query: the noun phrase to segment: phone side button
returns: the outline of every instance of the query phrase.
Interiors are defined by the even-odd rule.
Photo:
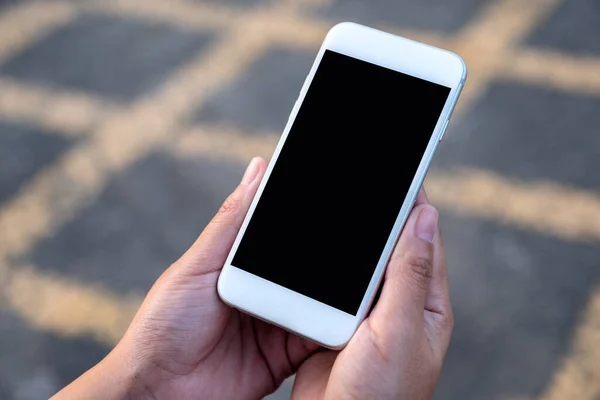
[[[443,138],[449,123],[449,120],[446,120],[442,129],[442,132],[439,139],[439,142],[441,142]]]
[[[297,99],[288,117],[287,123],[289,123],[294,113],[295,110],[297,112],[298,107],[299,109],[299,100]]]

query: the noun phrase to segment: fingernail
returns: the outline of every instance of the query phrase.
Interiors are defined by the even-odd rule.
[[[241,183],[247,185],[253,182],[256,177],[257,176],[260,169],[259,164],[260,166],[260,159],[258,158],[253,158],[249,164],[244,174]]]
[[[435,234],[437,230],[438,224],[438,214],[435,208],[431,206],[425,206],[420,212],[417,220],[416,227],[416,235],[420,238],[428,241],[429,242],[433,242]]]

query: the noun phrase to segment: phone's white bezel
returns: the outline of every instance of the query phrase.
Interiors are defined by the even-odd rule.
[[[341,348],[347,343],[368,311],[387,264],[391,252],[411,209],[437,146],[456,103],[466,76],[466,66],[460,57],[450,52],[353,23],[346,22],[334,26],[327,35],[317,55],[314,63],[307,77],[256,195],[228,256],[218,282],[218,293],[224,302],[241,310],[331,348]],[[235,267],[231,262],[285,141],[324,52],[327,49],[452,88],[422,159],[360,306],[357,316],[349,314]],[[344,281],[344,277],[340,276],[340,286]],[[281,268],[286,268],[282,262]]]

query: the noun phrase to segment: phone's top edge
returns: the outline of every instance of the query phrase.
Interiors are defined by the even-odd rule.
[[[325,40],[340,29],[346,29],[344,28],[367,30],[391,37],[395,38],[397,40],[401,40],[414,43],[428,47],[438,52],[446,54],[457,60],[461,65],[462,75],[460,79],[460,83],[464,84],[466,81],[468,73],[468,69],[465,60],[459,55],[449,50],[442,48],[423,42],[378,29],[364,25],[351,21],[343,21],[332,26],[325,36]]]
[[[336,24],[330,28],[326,36],[338,29],[342,29],[347,26],[355,27],[355,28],[372,31],[399,39],[406,41],[412,42],[429,47],[435,50],[443,52],[459,58],[464,65],[466,66],[463,59],[457,54],[448,50],[420,41],[402,36],[386,31],[375,28],[350,21],[345,21]]]

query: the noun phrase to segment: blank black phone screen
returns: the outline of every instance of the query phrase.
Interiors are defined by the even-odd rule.
[[[428,143],[450,92],[450,88],[331,51],[326,50],[232,261],[234,266],[352,315],[356,315]]]

